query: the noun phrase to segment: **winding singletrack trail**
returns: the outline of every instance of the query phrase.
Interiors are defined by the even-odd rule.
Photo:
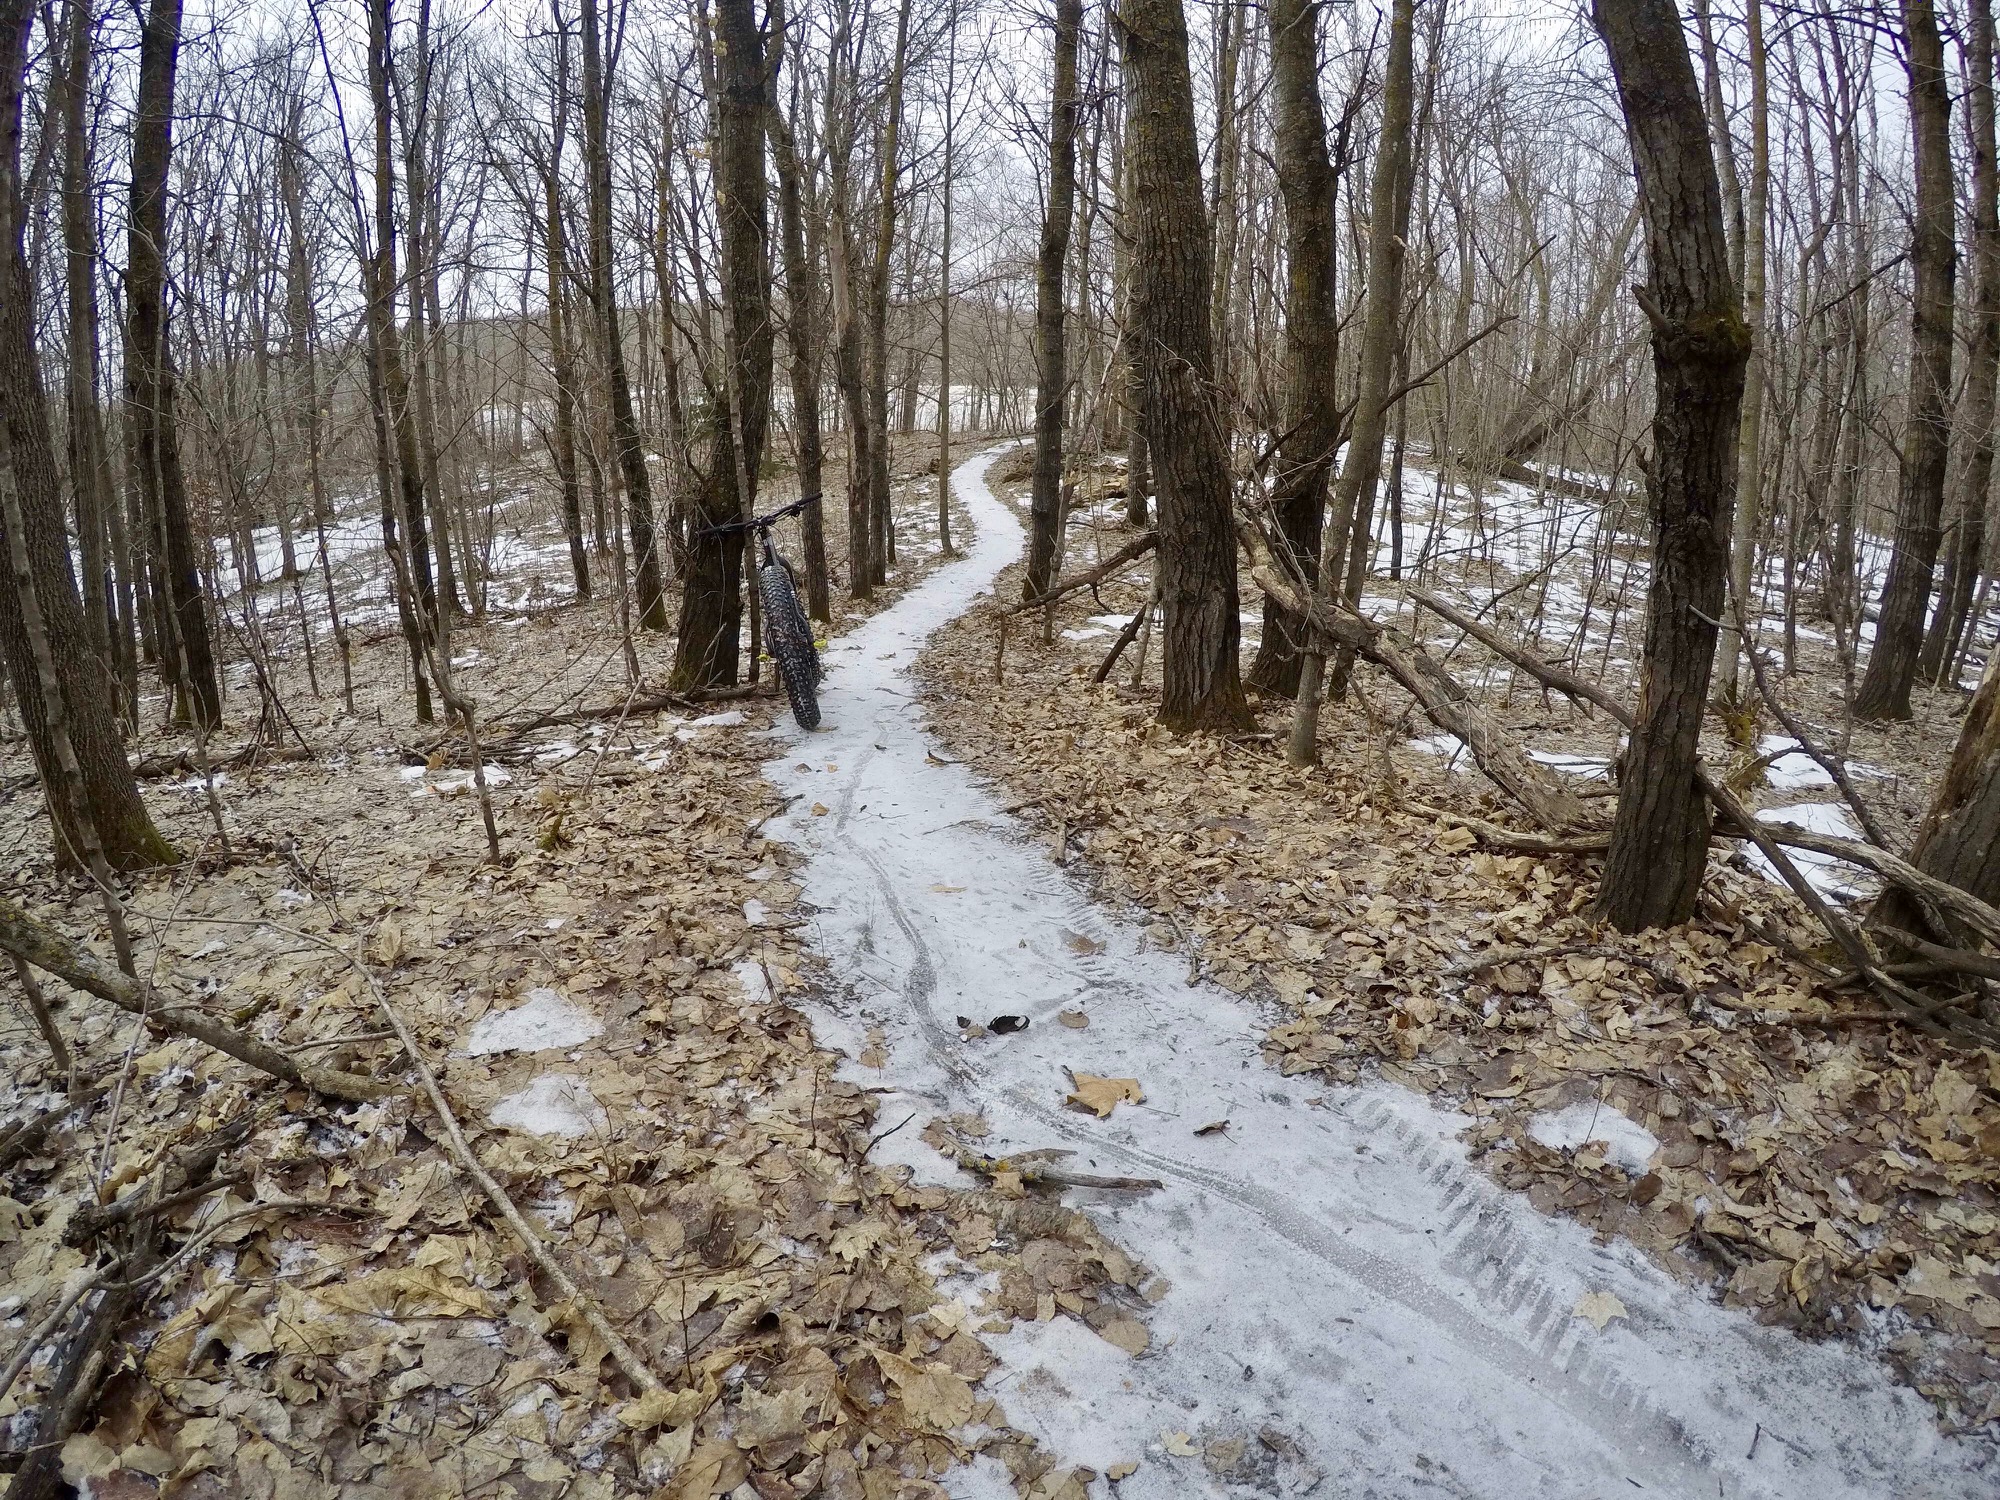
[[[992,1151],[1071,1147],[1078,1170],[1161,1178],[1164,1189],[1144,1195],[1074,1192],[1067,1197],[1172,1283],[1151,1316],[1152,1348],[1133,1359],[1069,1318],[1021,1324],[993,1341],[1005,1362],[986,1382],[1013,1422],[1077,1464],[1140,1463],[1116,1491],[1127,1500],[1204,1495],[1551,1497],[1989,1497],[2000,1492],[2000,1459],[1991,1445],[1940,1438],[1925,1403],[1859,1350],[1766,1328],[1673,1281],[1624,1244],[1597,1245],[1579,1224],[1546,1217],[1471,1166],[1454,1138],[1464,1121],[1388,1084],[1348,1088],[1280,1075],[1260,1058],[1255,1009],[1221,990],[1186,984],[1186,958],[1150,947],[1139,920],[1096,903],[1033,845],[967,769],[931,758],[910,666],[925,636],[972,602],[1021,551],[1022,529],[983,477],[999,449],[976,455],[953,474],[956,497],[977,523],[977,546],[832,648],[823,695],[826,729],[790,738],[766,775],[800,799],[781,828],[810,858],[804,878],[819,947],[848,993],[812,1008],[822,1036],[853,1051],[871,1026],[886,1035],[882,1120],[977,1110],[993,1125]],[[1063,1109],[1065,1069],[1140,1079],[1147,1098],[1104,1121]],[[909,1161],[927,1181],[956,1175],[910,1128],[881,1143],[877,1159]],[[1026,1032],[964,1044],[953,1017],[1031,1016]],[[1613,1293],[1627,1312],[1600,1330],[1572,1310],[1587,1292]],[[956,1476],[954,1494],[1002,1494],[986,1461]],[[1057,1011],[1087,1010],[1087,1030],[1057,1025]],[[1196,1138],[1196,1127],[1225,1118],[1228,1132]]]

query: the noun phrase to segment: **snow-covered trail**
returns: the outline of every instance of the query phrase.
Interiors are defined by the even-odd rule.
[[[978,524],[977,546],[833,647],[823,697],[826,729],[792,737],[766,774],[799,799],[781,828],[810,856],[804,879],[818,946],[857,1002],[816,1007],[822,1036],[857,1053],[867,1027],[886,1035],[882,1120],[979,1110],[992,1124],[991,1151],[1072,1147],[1078,1169],[1162,1178],[1158,1193],[1068,1195],[1173,1284],[1151,1316],[1152,1349],[1133,1359],[1070,1318],[1021,1325],[994,1341],[1005,1362],[987,1381],[1012,1420],[1069,1460],[1099,1468],[1140,1461],[1117,1491],[1124,1497],[1302,1493],[1323,1473],[1321,1496],[1607,1497],[1632,1492],[1697,1497],[1988,1496],[2000,1481],[1993,1449],[1939,1438],[1926,1405],[1857,1351],[1765,1328],[1676,1284],[1625,1245],[1598,1246],[1577,1223],[1545,1217],[1483,1177],[1453,1138],[1463,1122],[1390,1085],[1348,1088],[1279,1075],[1258,1056],[1258,1015],[1225,991],[1185,984],[1186,959],[1150,947],[1138,921],[1089,900],[964,768],[931,759],[909,667],[924,637],[969,604],[1021,550],[1022,528],[984,483],[992,449],[954,472],[955,495]],[[1141,1080],[1147,1098],[1101,1121],[1063,1108],[1065,1069]],[[934,1181],[956,1175],[910,1128],[876,1148]],[[963,1043],[953,1017],[1031,1016],[1026,1032]],[[1572,1311],[1585,1292],[1612,1292],[1628,1312],[1600,1331]],[[990,1462],[960,1474],[955,1493],[1000,1494]],[[1185,1433],[1207,1456],[1174,1456],[1164,1435]],[[1063,1008],[1086,1010],[1087,1030],[1056,1023]],[[1196,1137],[1197,1126],[1227,1118],[1228,1132]]]

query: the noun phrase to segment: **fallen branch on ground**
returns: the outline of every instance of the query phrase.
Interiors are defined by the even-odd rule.
[[[1149,530],[1126,544],[1101,563],[1083,573],[1055,585],[1046,593],[1031,600],[1024,600],[1000,612],[1004,615],[1013,615],[1050,607],[1075,593],[1094,587],[1157,546],[1159,533]]]
[[[304,1064],[275,1047],[218,1022],[192,1008],[163,1003],[145,985],[104,962],[88,947],[33,919],[12,903],[0,898],[0,948],[167,1031],[197,1040],[268,1074],[345,1102],[368,1102],[398,1092],[394,1087],[354,1074]]]
[[[243,768],[262,762],[296,763],[312,760],[312,753],[302,746],[273,746],[254,742],[227,752],[210,754],[206,759],[209,772]],[[132,764],[133,775],[143,780],[172,775],[197,775],[203,773],[195,750],[155,752],[144,756]]]
[[[1903,1019],[1927,1033],[1990,1046],[2000,1042],[2000,1030],[1980,1021],[1940,1016],[1953,1002],[1933,1002],[1888,972],[1857,930],[1836,913],[1780,846],[1786,845],[1825,853],[1873,870],[1917,896],[1965,916],[1969,925],[1990,941],[2000,941],[2000,913],[1970,893],[1927,875],[1888,851],[1854,841],[1830,838],[1783,824],[1762,822],[1699,760],[1694,770],[1699,786],[1724,819],[1718,832],[1751,840],[1783,880],[1843,951],[1853,968]],[[1629,731],[1634,725],[1633,714],[1606,690],[1546,661],[1423,590],[1412,590],[1412,597],[1555,690],[1603,709]]]
[[[1555,830],[1588,825],[1590,819],[1580,800],[1557,780],[1556,774],[1530,760],[1507,731],[1421,645],[1393,627],[1333,608],[1280,560],[1257,519],[1239,512],[1238,534],[1252,561],[1251,573],[1256,582],[1284,608],[1307,619],[1318,632],[1384,669],[1417,699],[1418,704],[1437,726],[1465,742],[1483,772],[1544,826]]]

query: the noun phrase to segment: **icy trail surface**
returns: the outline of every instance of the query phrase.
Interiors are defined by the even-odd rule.
[[[1280,1075],[1259,1058],[1254,1008],[1216,988],[1186,985],[1186,958],[1151,947],[1138,920],[1089,900],[965,768],[932,758],[909,667],[926,635],[969,605],[1020,552],[1022,528],[984,482],[992,449],[955,471],[955,496],[977,523],[978,545],[832,648],[823,696],[826,729],[786,741],[767,773],[795,802],[783,832],[809,855],[804,893],[818,910],[815,941],[848,993],[814,1010],[823,1038],[857,1053],[869,1027],[884,1033],[887,1067],[854,1075],[883,1088],[882,1122],[916,1121],[877,1147],[877,1160],[908,1161],[926,1181],[957,1173],[916,1136],[930,1115],[978,1110],[992,1125],[991,1151],[1070,1147],[1075,1170],[1162,1179],[1154,1194],[1069,1193],[1112,1237],[1172,1283],[1151,1317],[1152,1349],[1134,1359],[1069,1317],[1020,1324],[994,1341],[1005,1362],[986,1381],[1011,1419],[1073,1464],[1139,1466],[1116,1490],[1126,1500],[1204,1495],[1551,1497],[1965,1497],[2000,1494],[2000,1467],[1991,1448],[1940,1438],[1923,1401],[1850,1346],[1810,1343],[1712,1303],[1620,1244],[1597,1245],[1577,1223],[1545,1217],[1486,1179],[1454,1139],[1465,1121],[1391,1085],[1345,1088]],[[1064,1109],[1065,1069],[1140,1080],[1146,1099],[1103,1120]],[[1027,1014],[1027,1031],[963,1043],[953,1018]],[[989,1459],[953,1477],[966,1497],[1007,1493]],[[1071,1007],[1088,1012],[1087,1030],[1056,1022]]]

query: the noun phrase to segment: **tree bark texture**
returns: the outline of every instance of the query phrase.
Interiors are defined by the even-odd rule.
[[[751,0],[718,0],[716,11],[718,56],[714,172],[721,245],[722,315],[729,324],[724,357],[733,367],[713,406],[710,460],[692,516],[672,683],[676,691],[731,686],[737,682],[742,601],[743,534],[714,531],[753,514],[769,416],[773,352],[766,211],[764,51]]]
[[[67,714],[70,742],[83,782],[85,807],[72,806],[41,700],[36,651],[11,569],[0,570],[0,646],[42,783],[49,790],[58,857],[77,864],[87,843],[82,826],[87,818],[110,865],[125,871],[171,863],[176,855],[156,831],[140,797],[113,719],[113,699],[91,646],[69,558],[54,440],[36,356],[21,184],[22,94],[34,8],[29,0],[0,0],[0,462],[8,471],[22,519],[21,539],[34,583],[45,643]],[[0,555],[11,555],[15,539],[0,534]]]
[[[1316,586],[1330,471],[1339,436],[1332,377],[1338,354],[1338,314],[1335,301],[1334,179],[1318,82],[1317,7],[1313,0],[1271,0],[1268,9],[1278,186],[1284,202],[1287,273],[1285,312],[1285,427],[1273,477],[1272,507],[1280,536],[1298,560],[1307,583]],[[1267,595],[1259,650],[1248,677],[1252,686],[1289,698],[1298,692],[1304,620]]]
[[[132,150],[128,238],[126,385],[136,475],[153,528],[160,576],[167,596],[162,616],[175,638],[160,645],[171,679],[183,694],[180,706],[208,729],[221,723],[221,699],[181,455],[176,420],[176,375],[166,346],[165,271],[167,190],[181,21],[181,0],[151,0],[141,38]]]
[[[633,581],[640,625],[646,629],[665,630],[668,620],[649,474],[633,404],[617,309],[611,226],[612,178],[607,120],[611,79],[605,66],[597,0],[582,0],[584,121],[587,177],[590,282],[608,398],[612,446],[626,492],[627,527],[633,553]]]
[[[1132,158],[1134,258],[1131,337],[1144,384],[1144,414],[1157,487],[1163,690],[1159,719],[1170,730],[1246,731],[1254,726],[1239,676],[1238,585],[1228,463],[1213,377],[1210,303],[1211,254],[1206,228],[1182,0],[1128,0],[1120,12],[1132,89],[1127,148]]]
[[[1907,719],[1938,550],[1950,431],[1955,273],[1955,191],[1950,153],[1950,82],[1932,0],[1904,0],[1903,19],[1910,83],[1909,99],[1916,185],[1911,261],[1913,276],[1912,357],[1899,478],[1896,525],[1890,564],[1880,604],[1875,641],[1853,708],[1863,720]]]
[[[1063,436],[1068,390],[1065,275],[1074,209],[1078,90],[1077,57],[1083,0],[1056,0],[1053,75],[1049,127],[1050,178],[1036,266],[1036,350],[1038,373],[1034,460],[1031,478],[1029,543],[1022,598],[1032,600],[1046,593],[1052,581],[1062,520]]]
[[[1675,924],[1691,916],[1706,864],[1709,824],[1706,798],[1696,782],[1700,734],[1725,596],[1741,400],[1750,344],[1730,270],[1719,186],[1692,64],[1673,0],[1595,0],[1592,17],[1616,73],[1647,228],[1649,281],[1639,292],[1651,322],[1656,404],[1648,488],[1656,529],[1636,720],[1622,766],[1621,790],[1600,895],[1600,910],[1622,931]]]
[[[1968,103],[1971,127],[1973,187],[1971,221],[1975,278],[1963,402],[1964,429],[1972,441],[1962,469],[1959,523],[1935,613],[1919,661],[1919,675],[1941,687],[1955,686],[1959,655],[1977,583],[1985,562],[1986,516],[1995,456],[1996,385],[2000,376],[2000,161],[1996,161],[1994,74],[1994,31],[1991,0],[1970,0],[1967,48]]]

